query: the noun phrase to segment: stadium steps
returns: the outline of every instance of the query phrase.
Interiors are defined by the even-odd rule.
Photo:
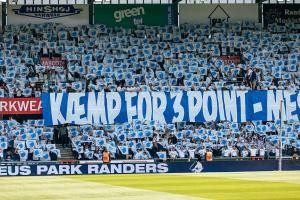
[[[60,149],[61,156],[62,157],[58,159],[61,160],[73,160],[74,158],[72,151],[73,150],[69,147],[63,148],[61,144],[56,144],[56,148]]]

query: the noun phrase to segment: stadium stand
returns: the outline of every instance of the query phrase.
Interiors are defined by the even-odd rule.
[[[1,51],[0,56],[2,97],[39,97],[42,92],[127,91],[164,91],[234,89],[242,90],[253,89],[284,89],[295,90],[299,89],[299,75],[296,71],[299,58],[299,33],[293,33],[293,25],[279,26],[271,25],[268,30],[262,30],[261,25],[248,22],[238,24],[216,24],[212,27],[205,25],[183,25],[179,27],[153,27],[139,26],[136,30],[117,28],[107,28],[103,25],[85,26],[69,28],[54,24],[7,26],[1,40]],[[65,68],[59,67],[46,68],[40,64],[40,57],[45,56],[54,57],[60,54],[67,62]],[[235,66],[235,64],[226,65],[218,58],[222,55],[242,55],[242,63]]]
[[[135,29],[109,28],[103,25],[89,25],[70,28],[57,24],[8,25],[0,36],[0,97],[40,97],[42,92],[87,92],[91,91],[120,92],[160,91],[164,92],[177,91],[218,90],[261,90],[276,89],[299,90],[300,35],[295,24],[276,25],[271,23],[266,30],[260,24],[249,22],[240,23],[217,23],[211,26],[202,24],[185,24],[180,26],[152,27],[140,25]],[[113,159],[141,159],[158,158],[162,159],[191,158],[203,157],[208,150],[213,151],[214,156],[231,157],[262,157],[279,156],[277,130],[280,122],[267,122],[257,121],[242,123],[220,122],[163,124],[153,121],[143,121],[136,120],[132,123],[109,125],[87,125],[52,128],[43,126],[43,120],[29,120],[20,124],[12,119],[1,123],[1,140],[0,157],[5,160],[56,160],[60,153],[53,143],[58,141],[58,135],[65,132],[70,137],[63,142],[70,145],[76,159],[100,159],[104,147],[108,148]],[[300,123],[288,120],[283,128],[283,134],[289,137],[283,141],[287,155],[291,155],[295,148],[300,148]],[[46,57],[50,59],[61,56],[65,63],[64,67],[46,67],[41,64],[41,58]],[[241,56],[241,64],[224,63],[220,56]]]
[[[173,159],[180,158],[186,158],[193,159],[205,156],[206,151],[212,151],[214,156],[231,157],[259,157],[263,158],[278,156],[278,138],[276,134],[276,128],[279,124],[269,122],[265,125],[261,122],[246,123],[242,124],[225,122],[221,123],[190,124],[182,123],[164,125],[153,121],[146,123],[137,120],[132,124],[126,124],[120,125],[99,127],[95,128],[88,125],[79,128],[75,127],[70,127],[69,131],[74,152],[78,159],[98,159],[102,154],[98,151],[107,146],[112,154],[112,158],[119,159],[134,158],[132,159],[167,158]],[[293,148],[298,146],[293,147],[293,143],[296,145],[299,138],[297,131],[299,124],[287,124],[285,127],[289,136],[287,141],[283,141],[289,151],[285,153],[291,155]]]
[[[1,121],[0,126],[1,133],[0,138],[0,159],[7,161],[21,161],[32,160],[36,161],[40,160],[45,161],[53,160],[57,160],[57,157],[60,157],[60,152],[53,143],[53,128],[47,127],[43,127],[43,120],[29,120],[21,124],[15,120],[11,119],[6,121]]]

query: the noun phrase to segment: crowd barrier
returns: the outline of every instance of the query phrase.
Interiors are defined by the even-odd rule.
[[[0,176],[36,176],[59,175],[78,175],[101,174],[151,174],[174,173],[191,173],[195,172],[199,173],[206,172],[231,172],[254,171],[273,171],[278,170],[278,160],[265,160],[253,161],[249,160],[241,161],[222,161],[200,162],[156,162],[152,160],[150,161],[138,161],[115,162],[108,164],[90,162],[78,164],[59,164],[50,162],[41,164],[37,163],[19,164],[18,163],[4,164],[0,165]],[[300,160],[283,160],[282,167],[283,170],[300,170]]]

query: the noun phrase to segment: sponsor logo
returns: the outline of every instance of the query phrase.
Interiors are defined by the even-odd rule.
[[[120,22],[125,18],[135,17],[138,16],[145,15],[145,12],[144,7],[138,7],[136,8],[128,9],[116,11],[114,13],[115,22],[119,23]]]
[[[104,165],[106,164],[100,165],[88,165],[88,174],[124,174],[153,173],[166,173],[169,171],[168,166],[166,163],[138,163],[134,164],[128,163],[124,163],[126,164],[116,164]]]
[[[48,57],[42,57],[41,60],[42,65],[46,67],[64,67],[65,65],[65,61],[61,59],[63,58],[59,57],[53,57],[52,59]]]
[[[227,22],[230,17],[229,14],[225,11],[223,7],[220,6],[222,5],[217,5],[214,9],[210,14],[208,17],[211,21],[211,22],[213,21],[220,22],[226,20]]]
[[[199,173],[203,171],[203,167],[201,163],[202,162],[197,161],[199,162],[197,162],[194,164],[192,164],[192,166],[190,168],[193,173]]]
[[[240,64],[241,63],[240,56],[221,56],[221,58],[225,65],[229,65],[233,63],[236,65]]]
[[[300,10],[298,6],[294,5],[285,5],[282,7],[277,7],[277,5],[267,4],[265,5],[264,6],[264,26],[266,26],[269,24],[275,23],[282,24],[289,23],[293,23],[297,24],[300,23],[300,19],[299,14],[300,16]]]
[[[296,10],[292,10],[286,9],[284,10],[285,14],[285,15],[290,16],[295,16],[300,15],[300,9]]]
[[[19,8],[21,9],[13,9],[14,13],[17,15],[29,16],[30,17],[45,19],[47,20],[57,18],[69,16],[79,14],[83,10],[79,9],[75,9],[73,5],[23,5]]]
[[[1,98],[0,103],[0,114],[6,115],[7,114],[42,114],[41,98]]]
[[[65,175],[88,174],[129,174],[162,173],[169,173],[168,163],[120,163],[118,164],[95,164],[73,165],[59,165],[55,164],[51,165],[47,164],[42,165],[24,165],[20,166],[16,165],[6,165],[0,166],[0,176],[23,176],[34,175],[38,176],[53,175]]]

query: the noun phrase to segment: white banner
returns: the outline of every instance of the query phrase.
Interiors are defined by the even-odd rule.
[[[190,23],[196,24],[203,23],[208,23],[214,19],[219,19],[231,22],[244,21],[253,21],[258,22],[259,18],[258,9],[258,4],[224,4],[219,5],[215,4],[206,5],[200,4],[202,5],[195,5],[193,4],[189,5],[185,4],[179,4],[179,24]]]
[[[29,23],[33,24],[50,23],[59,23],[67,26],[71,26],[84,25],[89,24],[89,10],[88,5],[8,5],[8,24],[24,24]]]

